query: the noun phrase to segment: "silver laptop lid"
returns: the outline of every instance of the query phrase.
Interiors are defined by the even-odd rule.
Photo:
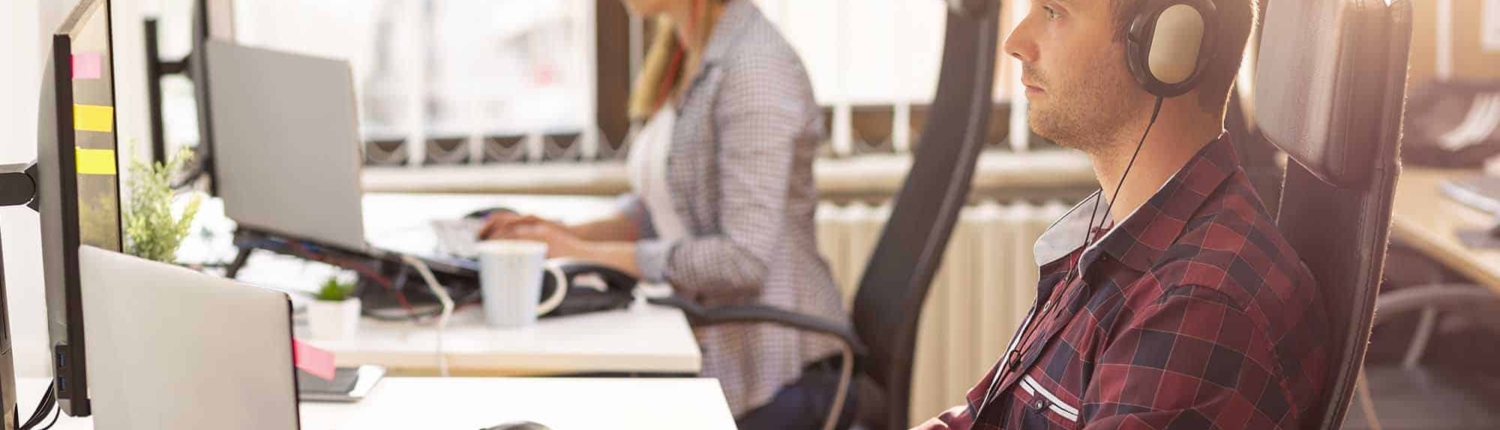
[[[100,430],[123,429],[296,429],[299,425],[292,351],[291,307],[286,294],[85,245],[79,249],[80,285],[86,324],[87,360],[95,426]]]
[[[213,132],[215,180],[228,217],[246,227],[357,251],[366,250],[361,201],[359,136],[356,101],[351,70],[347,62],[241,46],[221,41],[209,41],[206,48]]]

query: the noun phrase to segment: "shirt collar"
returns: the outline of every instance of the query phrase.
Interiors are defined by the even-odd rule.
[[[1146,271],[1182,233],[1189,219],[1227,178],[1240,168],[1227,132],[1203,148],[1177,172],[1144,204],[1127,216],[1123,222],[1108,230],[1085,250],[1079,266],[1085,268],[1097,257],[1099,249],[1136,271]],[[1033,246],[1037,266],[1046,266],[1067,257],[1083,245],[1092,211],[1096,225],[1112,226],[1114,222],[1107,209],[1108,203],[1098,191],[1077,205],[1045,231]]]

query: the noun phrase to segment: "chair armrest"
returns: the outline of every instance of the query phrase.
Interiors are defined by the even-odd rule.
[[[845,324],[813,316],[801,314],[763,305],[742,305],[708,308],[677,296],[649,299],[649,303],[681,309],[688,316],[691,323],[696,326],[709,326],[728,323],[755,322],[773,323],[805,331],[830,335],[839,339],[857,355],[862,356],[866,354],[866,349],[849,326]]]
[[[1381,294],[1377,297],[1375,325],[1387,322],[1393,318],[1404,314],[1431,309],[1446,313],[1455,313],[1470,316],[1480,321],[1496,331],[1500,331],[1500,296],[1485,288],[1449,285],[1431,285],[1397,290]]]

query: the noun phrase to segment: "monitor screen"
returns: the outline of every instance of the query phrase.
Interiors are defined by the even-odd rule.
[[[115,127],[113,63],[109,0],[81,0],[55,33],[42,88],[38,140],[38,196],[42,227],[44,275],[55,393],[62,410],[73,416],[89,416],[82,304],[79,285],[78,247],[83,244],[120,252],[122,245]]]
[[[78,24],[76,34],[70,35],[72,76],[71,82],[75,125],[73,130],[79,214],[80,244],[118,252],[122,249],[120,219],[119,189],[117,169],[113,77],[108,11],[96,6]],[[90,3],[105,5],[104,0]]]

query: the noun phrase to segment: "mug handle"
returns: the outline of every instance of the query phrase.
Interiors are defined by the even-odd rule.
[[[553,293],[545,300],[538,305],[537,316],[545,315],[553,311],[560,306],[563,301],[570,286],[567,278],[559,266],[549,262],[544,264],[545,276],[550,276],[553,278],[555,287]]]

